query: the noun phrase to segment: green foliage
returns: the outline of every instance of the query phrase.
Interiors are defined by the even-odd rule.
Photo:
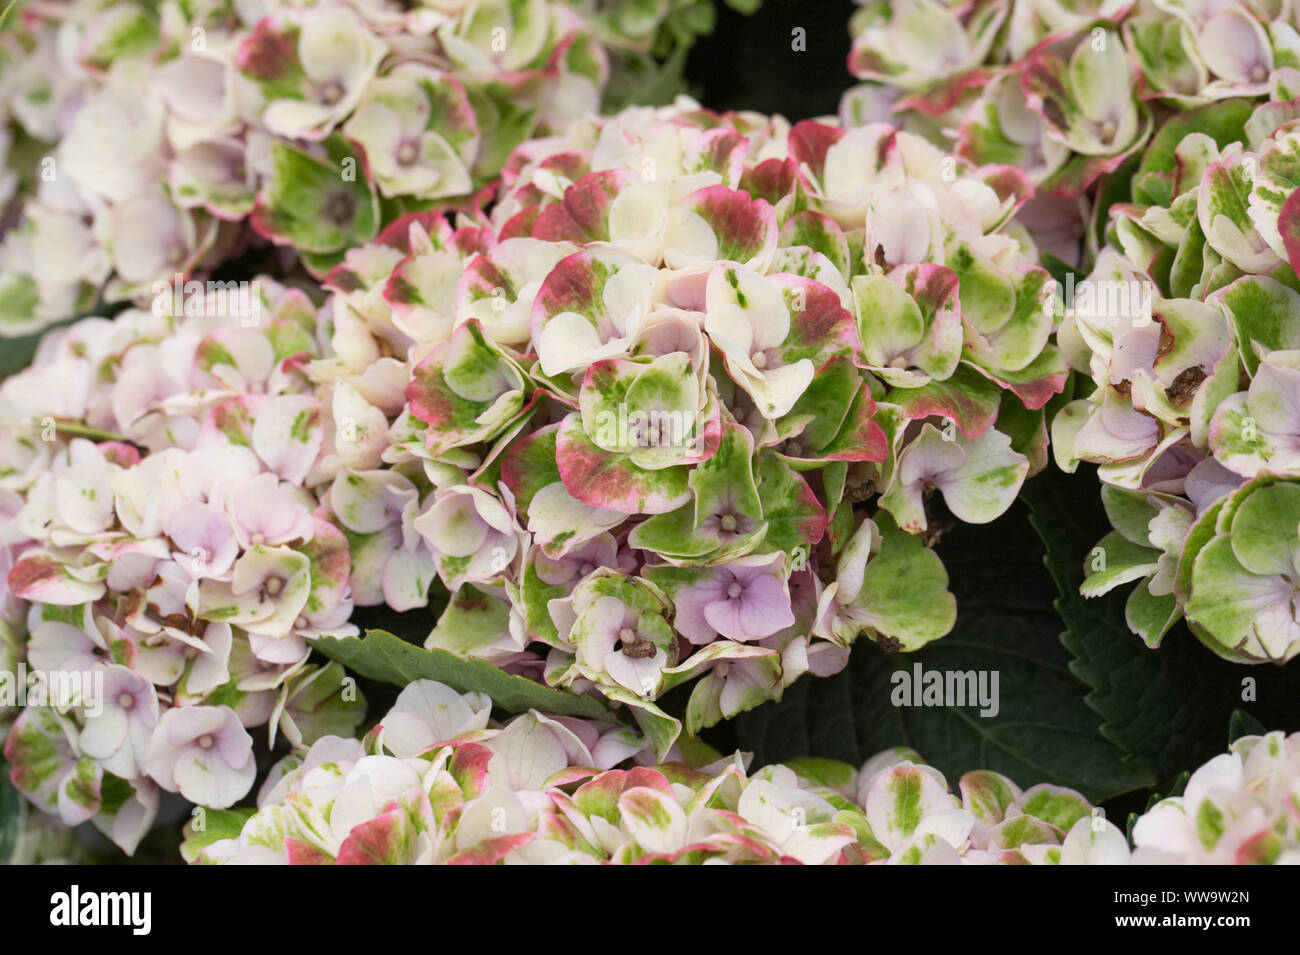
[[[557,690],[520,676],[509,674],[482,660],[461,658],[444,650],[427,650],[382,630],[370,630],[364,638],[322,638],[314,643],[315,649],[363,677],[403,687],[419,678],[436,680],[460,692],[484,692],[501,709],[514,713],[536,709],[549,714],[597,718],[608,715],[606,708],[593,698]]]
[[[1022,504],[1001,519],[986,526],[961,525],[948,532],[939,549],[958,603],[957,624],[949,635],[913,654],[885,654],[861,641],[855,645],[846,670],[831,678],[805,678],[789,689],[781,703],[765,705],[736,718],[731,726],[736,746],[756,752],[755,765],[804,756],[843,760],[856,765],[885,747],[910,746],[954,782],[965,772],[986,767],[1026,783],[1049,782],[1074,788],[1095,802],[1156,783],[1154,772],[1103,735],[1098,717],[1084,698],[1089,688],[1072,673],[1070,654],[1056,637],[1060,624],[1050,608],[1055,589],[1042,564],[1043,549],[1035,538]],[[996,716],[981,717],[978,706],[895,707],[891,701],[895,672],[910,672],[917,661],[925,671],[981,670],[998,672],[1000,706]]]
[[[603,112],[610,113],[628,106],[662,105],[671,102],[675,96],[689,91],[684,72],[688,54],[699,38],[713,33],[717,22],[716,0],[671,0],[673,7],[664,19],[647,50],[611,50],[612,72],[602,102]],[[726,6],[748,17],[760,9],[764,0],[725,0]]]
[[[1249,718],[1272,729],[1296,729],[1298,720],[1293,703],[1300,691],[1300,667],[1244,666],[1217,658],[1180,623],[1166,637],[1158,650],[1150,650],[1126,627],[1124,609],[1130,587],[1120,587],[1101,597],[1085,598],[1079,595],[1085,560],[1104,526],[1092,467],[1083,467],[1071,478],[1051,468],[1027,484],[1023,494],[1046,552],[1046,563],[1060,591],[1055,607],[1066,629],[1060,639],[1070,656],[1070,671],[1088,687],[1086,705],[1101,718],[1101,735],[1150,770],[1159,788],[1168,789],[1180,771],[1201,765],[1223,749],[1223,729],[1238,710],[1237,727]]]
[[[15,861],[28,812],[33,811],[24,798],[13,786],[9,779],[9,766],[0,759],[0,864],[10,864]]]

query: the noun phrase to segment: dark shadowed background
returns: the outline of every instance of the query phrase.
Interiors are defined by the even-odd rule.
[[[756,15],[748,18],[721,4],[716,28],[712,35],[700,38],[687,60],[686,77],[701,104],[717,110],[746,109],[782,114],[792,121],[836,113],[841,94],[856,82],[845,67],[850,46],[847,23],[857,5],[850,0],[766,0]],[[792,43],[796,29],[804,29],[805,52],[794,51]]]

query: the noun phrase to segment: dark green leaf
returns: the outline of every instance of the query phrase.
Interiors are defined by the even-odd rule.
[[[1300,714],[1293,705],[1300,693],[1300,666],[1246,666],[1219,659],[1196,640],[1183,623],[1176,624],[1156,651],[1149,649],[1126,627],[1124,609],[1131,586],[1120,587],[1101,597],[1085,599],[1077,591],[1084,574],[1084,559],[1108,527],[1101,506],[1095,469],[1084,466],[1073,476],[1064,476],[1053,467],[1026,484],[1022,497],[1032,510],[1032,520],[1046,546],[1047,564],[1062,594],[1055,605],[1066,628],[1060,639],[1071,655],[1070,670],[1090,688],[1085,702],[1102,719],[1101,735],[1154,771],[1158,786],[1166,791],[1180,771],[1196,768],[1223,750],[1223,730],[1236,710],[1243,709],[1269,729],[1300,729]]]
[[[1095,801],[1154,784],[1154,774],[1100,734],[1098,717],[1083,700],[1088,688],[1069,671],[1070,658],[1056,637],[1061,624],[1050,609],[1056,588],[1042,565],[1042,549],[1033,534],[1023,505],[989,526],[960,525],[947,533],[939,549],[959,604],[954,631],[913,654],[886,654],[861,639],[854,647],[847,670],[831,678],[805,677],[787,691],[782,703],[765,705],[740,716],[722,731],[734,733],[734,746],[756,751],[755,765],[802,756],[840,759],[857,765],[884,748],[910,745],[954,782],[967,771],[984,768],[1004,773],[1025,787],[1042,781],[1073,787]],[[1000,707],[996,716],[980,717],[978,706],[895,707],[891,701],[895,671],[910,672],[918,661],[925,671],[997,671]],[[720,738],[713,744],[723,750],[730,741]]]
[[[0,759],[0,864],[9,864],[13,861],[25,826],[25,820],[29,807],[24,797],[14,788],[9,778],[9,765]]]
[[[502,709],[514,713],[534,708],[549,714],[596,718],[608,716],[608,710],[594,698],[554,689],[520,676],[508,674],[485,661],[461,658],[444,650],[426,650],[382,630],[369,630],[365,638],[321,638],[312,645],[315,649],[364,677],[402,687],[418,679],[431,679],[445,684],[460,692],[480,691],[486,694]]]
[[[16,338],[0,339],[0,381],[24,369],[30,364],[40,340],[42,333],[38,332]]]

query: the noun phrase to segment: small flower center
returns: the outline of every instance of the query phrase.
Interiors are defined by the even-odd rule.
[[[117,699],[118,706],[122,709],[130,709],[133,707],[135,700],[134,696],[124,691]]]
[[[757,351],[751,355],[751,360],[754,366],[759,369],[764,369],[767,363],[767,358],[765,352],[761,351]]]
[[[210,749],[214,744],[213,738],[210,734],[206,734],[198,739],[198,745],[203,749]]]
[[[1255,83],[1260,83],[1267,79],[1268,73],[1267,69],[1262,64],[1256,66],[1252,71],[1250,75],[1251,81]]]
[[[585,577],[593,572],[594,566],[589,563],[583,563],[579,569],[579,576]]]
[[[306,629],[310,622],[303,616],[299,616],[296,620],[294,626],[298,629]]]
[[[318,94],[320,101],[326,105],[332,105],[338,102],[343,96],[344,90],[342,85],[338,81],[333,81],[322,86],[319,90]]]
[[[1108,120],[1102,124],[1101,133],[1102,139],[1109,141],[1114,137],[1117,129],[1115,122],[1111,120]]]
[[[728,587],[726,592],[729,599],[738,599],[743,592],[742,586],[737,582],[733,582]]]
[[[727,532],[734,532],[737,527],[737,521],[735,515],[728,514],[721,517],[720,521],[720,525],[723,530]]]
[[[636,659],[644,659],[654,656],[657,649],[654,643],[640,637],[636,631],[631,628],[623,628],[619,634],[619,640],[621,644],[621,651],[625,656]]]
[[[415,162],[419,154],[418,147],[414,142],[407,140],[402,143],[397,152],[397,160],[400,165],[405,166],[410,166]]]
[[[249,538],[251,546],[262,546],[265,542],[265,536],[259,532],[254,532]]]
[[[268,594],[272,596],[279,594],[283,587],[283,579],[276,577],[270,577],[265,583],[265,589]]]

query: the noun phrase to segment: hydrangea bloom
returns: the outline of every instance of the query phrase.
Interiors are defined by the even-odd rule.
[[[965,773],[954,792],[941,774],[908,748],[880,752],[859,768],[831,760],[805,759],[750,772],[741,756],[692,767],[674,750],[671,762],[656,763],[649,739],[604,724],[531,712],[495,724],[479,694],[459,694],[431,680],[412,683],[364,740],[323,737],[303,756],[290,756],[273,770],[258,796],[258,809],[210,814],[207,823],[188,825],[182,853],[197,864],[835,864],[970,865],[1283,864],[1293,860],[1300,837],[1296,808],[1300,734],[1243,737],[1192,775],[1182,795],[1160,801],[1134,821],[1131,847],[1123,832],[1075,791],[1045,784],[1022,789],[1005,776],[984,769]]]
[[[1094,0],[1066,5],[1030,0],[859,0],[860,8],[849,23],[853,41],[848,70],[866,83],[846,93],[840,110],[846,123],[859,124],[888,117],[933,137],[974,163],[1013,163],[1053,194],[1071,198],[1089,194],[1100,179],[1140,153],[1163,116],[1234,97],[1260,97],[1281,78],[1294,86],[1299,23],[1289,4],[1250,2],[1191,4],[1161,0]],[[1034,219],[1044,222],[1071,214],[1072,205],[1041,202]],[[1072,239],[1083,236],[1085,215]]]
[[[261,238],[300,252],[308,267],[320,273],[403,211],[453,197],[467,197],[490,180],[508,151],[535,129],[552,129],[597,109],[614,61],[648,64],[662,28],[686,39],[711,27],[712,7],[696,3],[639,5],[619,15],[584,0],[429,0],[399,5],[377,0],[314,0],[304,3],[130,2],[105,6],[97,0],[76,0],[67,4],[30,6],[4,36],[0,88],[0,155],[12,160],[0,182],[0,205],[21,204],[0,226],[0,335],[18,334],[94,308],[96,300],[142,303],[156,282],[205,274]]]
[[[773,697],[804,672],[835,673],[862,632],[889,648],[912,650],[948,632],[954,616],[944,571],[928,546],[951,518],[986,523],[1007,509],[1026,475],[1046,461],[1045,403],[1063,384],[1067,367],[1053,343],[1049,275],[1032,264],[1032,243],[1007,222],[1030,189],[1015,169],[950,165],[926,141],[881,125],[853,131],[750,114],[714,114],[684,99],[664,109],[634,109],[523,145],[508,159],[500,197],[488,216],[420,213],[399,220],[325,276],[334,298],[333,355],[310,369],[325,383],[368,374],[380,356],[406,360],[409,376],[401,413],[365,414],[377,455],[333,485],[330,504],[350,533],[376,534],[374,566],[396,566],[419,584],[435,574],[454,596],[425,646],[473,655],[560,686],[629,706],[663,753],[683,728],[654,701],[676,685],[695,679],[685,727],[691,733]]]
[[[588,721],[551,718],[533,711],[500,724],[490,723],[481,696],[461,695],[434,681],[418,681],[405,688],[395,706],[362,741],[326,736],[303,757],[291,757],[274,770],[260,793],[257,810],[223,815],[200,828],[190,824],[182,851],[191,863],[264,864],[1026,864],[1108,864],[1128,858],[1124,837],[1075,792],[1045,785],[1023,791],[1000,774],[980,771],[962,777],[959,795],[950,791],[943,776],[907,749],[880,753],[859,770],[827,759],[771,766],[751,775],[740,756],[694,769],[681,760],[653,765],[653,747],[642,737]]]
[[[1137,580],[1127,604],[1129,626],[1154,647],[1180,616],[1214,652],[1234,660],[1286,662],[1300,652],[1300,629],[1293,604],[1298,577],[1292,559],[1297,523],[1290,502],[1300,493],[1293,394],[1300,334],[1300,288],[1289,238],[1293,230],[1295,181],[1286,171],[1300,141],[1295,102],[1288,98],[1260,105],[1230,99],[1200,113],[1219,139],[1180,123],[1161,132],[1164,148],[1152,152],[1133,178],[1134,202],[1112,208],[1112,245],[1102,251],[1058,337],[1075,367],[1092,378],[1092,391],[1065,406],[1053,423],[1054,454],[1067,470],[1079,460],[1098,462],[1104,502],[1115,529],[1091,556],[1084,594],[1095,595]]]
[[[1263,736],[1245,736],[1232,743],[1229,752],[1214,758],[1191,774],[1181,796],[1160,800],[1136,821],[1132,833],[1135,849],[1131,860],[1135,864],[1203,864],[1207,865],[1294,864],[1300,860],[1300,734],[1273,732]]]
[[[32,367],[0,384],[0,441],[7,450],[3,477],[6,586],[3,632],[7,668],[82,678],[80,696],[30,702],[9,729],[5,752],[18,790],[69,825],[91,819],[129,852],[152,824],[161,787],[204,806],[229,806],[249,791],[254,771],[249,729],[264,725],[302,746],[329,729],[354,729],[365,714],[354,687],[345,693],[343,668],[308,663],[308,642],[324,634],[353,635],[349,538],[323,501],[342,462],[324,424],[332,419],[305,367],[323,348],[325,322],[305,294],[268,281],[252,283],[251,297],[210,296],[173,315],[167,300],[151,311],[128,310],[112,321],[89,319],[46,335]]]

